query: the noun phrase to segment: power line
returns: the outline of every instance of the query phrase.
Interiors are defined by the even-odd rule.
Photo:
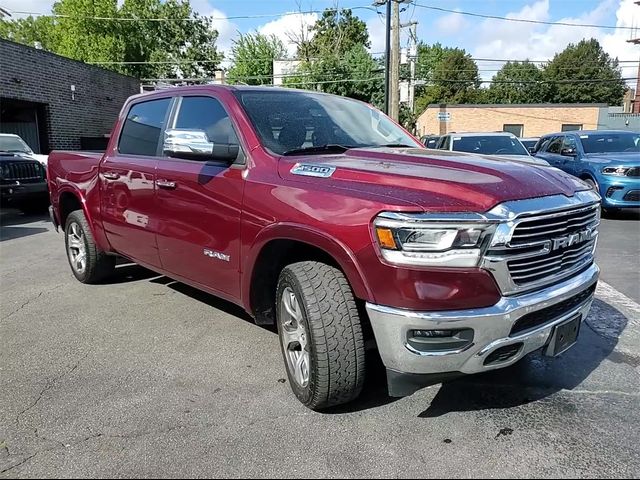
[[[213,16],[201,15],[197,17],[179,18],[152,18],[130,17],[86,16],[79,16],[49,13],[24,11],[11,11],[12,14],[52,17],[55,18],[66,18],[90,20],[117,21],[141,21],[164,22],[197,21],[204,18],[212,20],[235,20],[265,18],[272,18],[290,15],[309,14],[320,14],[326,11],[337,11],[341,8],[329,8],[324,10],[312,9],[304,11],[291,11],[267,14],[224,16]],[[613,30],[635,30],[634,27],[617,26],[563,22],[556,22],[505,17],[501,16],[462,11],[421,4],[414,2],[416,7],[437,11],[481,18],[523,23],[548,25],[552,26],[556,25],[560,26],[598,28]],[[365,10],[376,11],[375,7],[365,5],[357,6],[347,7],[348,10]]]
[[[586,27],[593,28],[597,28],[615,30],[635,30],[635,27],[630,27],[606,25],[587,24],[563,22],[555,22],[517,18],[513,18],[493,15],[475,13],[443,8],[430,5],[425,5],[415,2],[416,7],[437,11],[475,17],[481,18],[523,23],[538,24],[554,26]]]
[[[248,19],[271,18],[294,15],[319,14],[328,11],[337,11],[341,9],[328,8],[322,10],[312,9],[304,11],[291,11],[268,14],[225,16],[197,15],[199,17],[175,18],[157,18],[129,17],[89,16],[83,16],[38,12],[22,11],[11,11],[12,14],[26,15],[43,17],[62,18],[85,20],[118,21],[139,21],[162,22],[191,22],[198,21],[202,19],[219,20],[235,20]],[[350,10],[375,10],[372,6],[355,6],[347,8]]]

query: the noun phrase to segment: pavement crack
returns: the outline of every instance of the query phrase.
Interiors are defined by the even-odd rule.
[[[7,468],[0,470],[0,474],[3,474],[12,470],[24,464],[39,454],[41,452],[37,452],[33,454],[24,458],[24,459],[17,463]]]
[[[4,317],[0,320],[5,320],[11,317],[20,311],[33,302],[37,300],[44,294],[50,292],[59,288],[63,286],[63,284],[59,284],[47,290],[40,291],[35,297],[30,298],[19,307]]]
[[[55,378],[44,387],[40,392],[35,400],[30,405],[25,408],[16,416],[15,421],[16,426],[20,426],[20,420],[23,416],[37,405],[42,399],[46,393],[50,390],[57,384],[66,377],[73,373],[79,366],[82,361],[87,358],[89,352],[79,359],[74,365],[65,372]]]

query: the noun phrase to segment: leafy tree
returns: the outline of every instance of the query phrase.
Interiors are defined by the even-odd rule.
[[[29,17],[10,21],[0,19],[0,38],[4,38],[19,43],[32,46],[38,45],[47,50],[52,50],[55,44],[54,35],[54,18],[41,16],[42,17]]]
[[[416,74],[417,80],[421,80],[426,83],[416,89],[416,111],[421,113],[430,103],[470,103],[477,102],[481,94],[480,88],[480,79],[476,63],[463,49],[444,47],[438,43],[431,45],[421,43],[418,48],[418,56]]]
[[[273,71],[273,60],[284,57],[287,54],[283,42],[273,35],[269,36],[258,33],[251,34],[240,35],[239,39],[235,40],[232,49],[233,59],[233,63],[228,72],[228,78],[231,83],[245,83],[251,85],[259,85],[272,83]]]
[[[378,63],[374,60],[363,45],[355,45],[341,56],[331,55],[320,57],[314,61],[303,62],[299,67],[296,75],[285,79],[284,85],[300,88],[317,89],[329,93],[346,96],[368,102],[372,102],[380,98],[383,87],[383,80]]]
[[[89,62],[129,62],[128,64],[104,63],[104,67],[139,77],[175,77],[208,76],[212,74],[221,58],[215,47],[217,33],[212,26],[212,20],[195,14],[187,0],[125,0],[121,4],[116,0],[58,0],[51,9],[58,17],[29,18],[15,21],[0,20],[0,36],[19,42],[33,45],[34,40],[40,42],[45,49],[78,60]],[[157,21],[144,20],[150,18],[161,20]]]
[[[576,44],[569,44],[565,50],[555,55],[551,62],[544,69],[544,79],[549,82],[550,94],[550,101],[560,103],[600,102],[615,105],[621,102],[626,88],[617,59],[612,59],[602,48],[596,39],[584,40]]]
[[[503,103],[507,104],[512,103],[516,104],[523,103],[540,103],[547,102],[549,98],[549,88],[547,83],[540,83],[543,79],[543,71],[534,64],[528,61],[520,62],[508,62],[493,76],[492,83],[487,92],[486,99],[489,103]]]
[[[347,96],[369,102],[379,101],[383,86],[380,66],[367,50],[370,44],[366,24],[347,9],[327,9],[311,29],[314,35],[312,39],[298,43],[298,58],[303,59],[296,76],[286,79],[285,85],[309,89],[317,89],[327,92]]]
[[[368,48],[370,44],[366,23],[353,14],[350,9],[326,9],[321,18],[309,29],[313,37],[309,40],[302,40],[298,46],[298,58],[308,60],[328,54],[335,55],[341,55],[351,50],[356,46],[361,45]]]

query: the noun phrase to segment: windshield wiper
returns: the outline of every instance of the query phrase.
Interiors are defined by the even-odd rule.
[[[285,152],[281,155],[286,156],[302,154],[312,154],[335,153],[342,153],[357,146],[352,145],[328,144],[324,145],[308,147],[292,149]]]
[[[400,143],[387,143],[389,144],[376,145],[372,145],[365,147],[368,148],[418,148],[417,146]]]

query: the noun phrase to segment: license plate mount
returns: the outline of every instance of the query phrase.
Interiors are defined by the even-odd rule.
[[[546,356],[556,357],[562,354],[576,344],[579,334],[582,321],[582,316],[579,314],[558,325],[553,330],[550,339],[544,352]]]

